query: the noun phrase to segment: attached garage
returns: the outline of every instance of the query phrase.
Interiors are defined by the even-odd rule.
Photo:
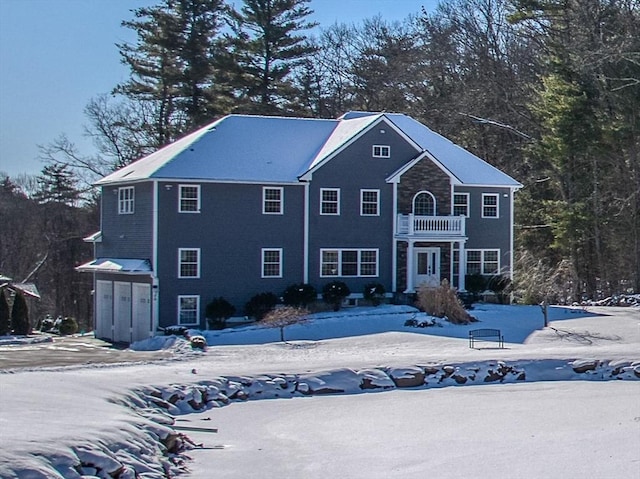
[[[151,269],[148,261],[141,260],[99,259],[78,267],[79,271],[94,273],[96,277],[95,284],[95,337],[114,342],[130,343],[148,338],[153,335],[153,329]]]

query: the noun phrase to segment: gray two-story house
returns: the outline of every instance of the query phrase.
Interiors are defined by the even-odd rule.
[[[229,115],[97,181],[102,193],[101,231],[86,239],[95,243],[95,260],[77,268],[94,274],[96,336],[126,343],[151,336],[158,328],[173,325],[205,328],[204,306],[220,295],[235,305],[239,313],[250,298],[261,291],[279,294],[293,283],[309,283],[319,291],[331,280],[345,281],[357,300],[367,283],[381,283],[390,294],[415,292],[421,284],[437,284],[444,278],[461,291],[465,289],[465,274],[511,274],[513,246],[513,194],[521,185],[512,178],[413,119],[401,114],[351,112],[335,120]]]

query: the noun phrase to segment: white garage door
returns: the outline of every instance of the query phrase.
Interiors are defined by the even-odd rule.
[[[137,341],[149,338],[152,330],[151,319],[151,289],[149,284],[136,283],[132,283],[132,320],[133,328],[132,341]]]
[[[96,307],[95,322],[95,336],[102,339],[113,340],[113,283],[110,281],[98,280],[96,283]]]
[[[131,343],[131,328],[132,310],[131,282],[114,282],[114,336],[113,341]]]

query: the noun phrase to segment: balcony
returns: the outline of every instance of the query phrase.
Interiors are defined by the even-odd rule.
[[[418,216],[411,214],[406,215],[400,214],[397,218],[397,236],[430,239],[461,239],[465,238],[465,216]]]

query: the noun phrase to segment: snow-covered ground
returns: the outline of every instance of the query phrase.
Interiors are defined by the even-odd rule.
[[[205,352],[179,353],[176,360],[127,365],[91,365],[75,367],[5,371],[0,378],[0,478],[30,478],[131,477],[158,478],[188,470],[188,477],[342,477],[365,478],[404,477],[499,477],[522,478],[555,477],[640,478],[640,318],[639,308],[550,308],[550,326],[543,329],[543,318],[539,307],[478,305],[473,313],[480,321],[469,326],[456,326],[440,321],[440,326],[418,328],[403,326],[417,312],[405,307],[356,308],[316,315],[305,323],[285,329],[286,343],[279,343],[279,331],[256,326],[205,333],[209,347]],[[488,342],[470,350],[467,331],[478,328],[499,328],[505,337],[505,349]],[[175,446],[180,430],[201,447],[182,454],[162,456],[166,448]],[[140,351],[165,346],[165,337],[134,345]],[[403,388],[413,381],[420,386]]]

